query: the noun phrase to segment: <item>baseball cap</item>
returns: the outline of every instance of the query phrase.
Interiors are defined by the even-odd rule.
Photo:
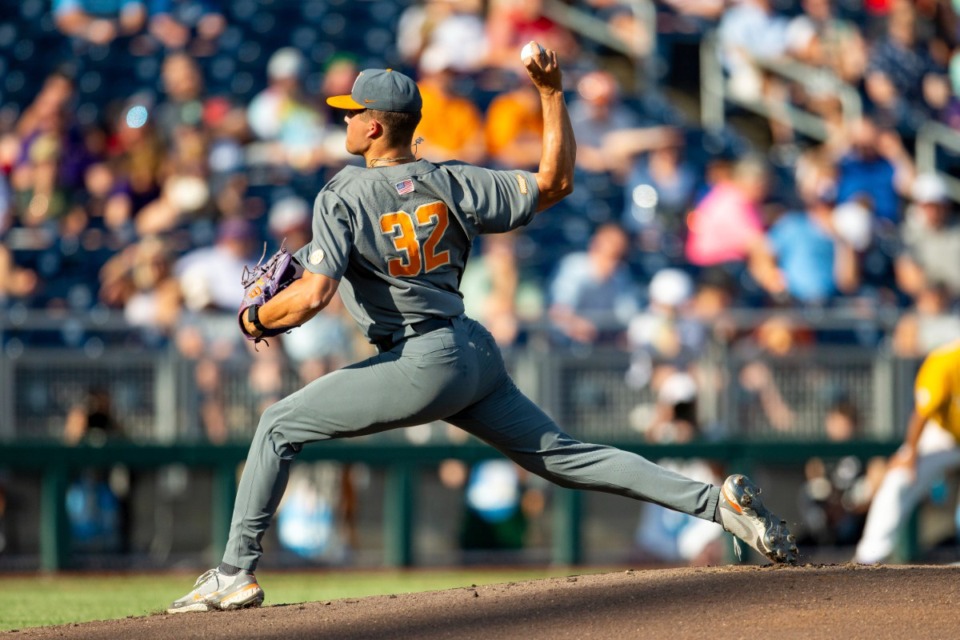
[[[649,296],[651,301],[666,306],[675,307],[681,305],[689,300],[693,292],[693,282],[688,274],[678,269],[672,268],[667,268],[659,271],[654,275],[649,284]]]
[[[268,220],[268,228],[271,233],[278,236],[294,229],[310,227],[311,217],[311,207],[307,201],[297,196],[288,196],[277,201],[270,209]]]
[[[920,203],[941,203],[945,201],[947,196],[946,186],[941,178],[934,174],[922,174],[916,177],[912,190],[912,196],[914,201]]]
[[[267,67],[267,77],[274,80],[299,77],[303,72],[305,64],[303,56],[297,49],[290,47],[284,47],[273,53],[269,60]]]
[[[419,89],[414,81],[404,74],[390,69],[367,69],[360,73],[354,83],[351,94],[328,97],[326,103],[335,108],[351,110],[364,109],[373,109],[382,111],[415,113],[421,111],[422,101]]]
[[[851,245],[856,251],[863,251],[868,247],[872,238],[872,212],[859,202],[851,201],[837,207],[832,211],[834,227],[838,235]]]
[[[698,390],[697,385],[693,377],[686,373],[682,372],[676,372],[667,376],[661,384],[657,397],[659,402],[669,405],[674,405],[691,402],[696,399]]]

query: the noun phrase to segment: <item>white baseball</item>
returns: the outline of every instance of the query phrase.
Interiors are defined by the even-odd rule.
[[[533,45],[535,43],[530,42],[525,45],[521,51],[521,60],[523,61],[534,56],[534,52]],[[537,55],[539,56],[543,55],[545,51],[543,47],[537,43],[536,45],[539,50]]]

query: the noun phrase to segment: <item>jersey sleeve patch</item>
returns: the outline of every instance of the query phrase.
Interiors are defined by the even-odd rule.
[[[526,178],[520,173],[516,173],[515,177],[518,183],[519,188],[521,195],[528,195],[528,187]]]
[[[308,262],[312,265],[316,266],[320,264],[323,260],[325,255],[323,249],[317,248],[309,254],[308,258]]]

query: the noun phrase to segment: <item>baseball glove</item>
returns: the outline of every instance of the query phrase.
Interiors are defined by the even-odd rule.
[[[244,293],[239,310],[238,319],[242,333],[247,339],[258,343],[266,338],[274,337],[286,332],[295,327],[265,328],[259,336],[253,336],[248,333],[244,325],[244,318],[251,307],[259,308],[287,287],[298,278],[298,270],[291,254],[283,246],[264,263],[262,258],[253,268],[244,266],[241,283],[244,288]]]

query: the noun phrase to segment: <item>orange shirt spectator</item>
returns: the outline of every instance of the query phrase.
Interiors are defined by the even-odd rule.
[[[499,165],[514,168],[537,167],[541,156],[543,121],[539,97],[533,85],[520,87],[510,92],[497,96],[488,107],[485,131],[487,154]]]
[[[480,111],[470,100],[453,94],[449,87],[453,74],[448,70],[441,70],[422,79],[419,83],[423,103],[422,112],[422,119],[415,136],[425,138],[420,149],[424,158],[436,162],[456,159],[470,163],[482,162],[484,156],[483,123]]]

